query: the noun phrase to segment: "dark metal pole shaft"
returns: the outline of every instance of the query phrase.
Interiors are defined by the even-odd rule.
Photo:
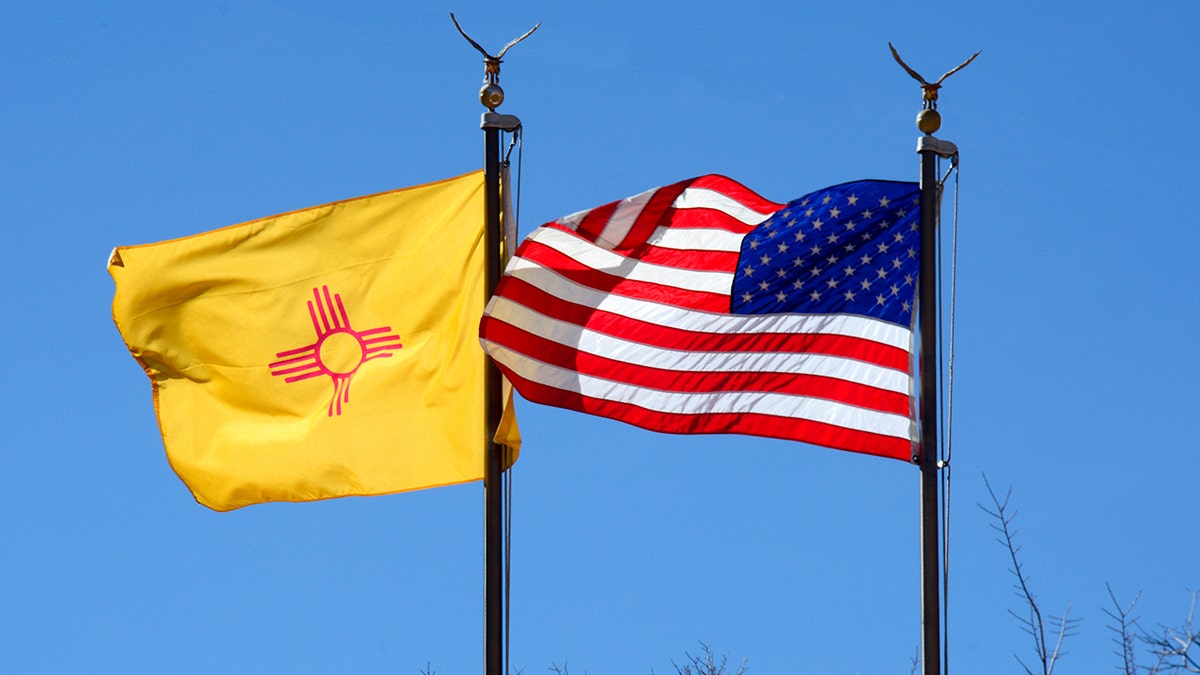
[[[939,589],[939,485],[937,460],[938,434],[937,386],[939,369],[937,313],[938,286],[937,253],[937,208],[937,151],[922,144],[919,149],[921,159],[920,201],[921,217],[920,284],[919,307],[920,354],[919,365],[920,393],[920,472],[922,599],[922,653],[923,675],[941,675],[941,639]],[[934,140],[930,135],[923,140]]]
[[[498,369],[490,359],[486,359],[485,390],[486,394],[487,448],[484,479],[485,507],[485,675],[504,675],[503,642],[503,589],[503,501],[502,496],[503,448],[492,440],[491,435],[498,427],[501,414],[501,381]],[[500,252],[501,220],[500,127],[485,125],[485,210],[487,261],[486,299],[493,293],[501,275]]]

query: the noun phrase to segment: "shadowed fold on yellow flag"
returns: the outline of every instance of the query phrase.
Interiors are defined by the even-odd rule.
[[[495,431],[485,428],[485,357],[476,336],[485,301],[484,179],[481,171],[456,178],[301,210],[170,241],[115,249],[108,266],[116,285],[112,316],[126,344],[151,380],[156,413],[170,464],[201,504],[220,511],[268,501],[303,501],[355,495],[379,495],[483,479],[487,441]],[[520,443],[509,399],[499,437],[515,450]]]

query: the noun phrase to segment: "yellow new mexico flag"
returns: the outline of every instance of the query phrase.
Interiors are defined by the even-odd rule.
[[[201,504],[221,511],[266,501],[297,501],[398,492],[482,479],[485,462],[485,356],[476,337],[485,299],[484,185],[482,171],[444,181],[315,207],[162,243],[116,248],[108,266],[116,285],[112,315],[128,347],[151,379],[157,416],[170,464]],[[520,441],[513,423],[504,442],[515,450]]]

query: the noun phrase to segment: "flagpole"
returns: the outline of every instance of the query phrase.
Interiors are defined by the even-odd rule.
[[[958,150],[953,143],[935,138],[932,134],[940,128],[941,117],[937,110],[938,93],[943,81],[972,62],[981,52],[976,53],[931,84],[903,61],[893,45],[888,45],[895,60],[911,77],[919,82],[923,91],[923,107],[916,120],[918,128],[924,135],[918,139],[917,150],[921,158],[920,185],[921,233],[919,311],[920,354],[919,359],[919,423],[920,427],[919,450],[913,458],[920,468],[920,514],[922,651],[923,675],[942,675],[943,632],[939,586],[941,580],[939,515],[939,442],[938,384],[940,369],[938,315],[939,278],[938,271],[938,229],[940,197],[938,174],[938,157],[957,159]]]
[[[503,675],[503,517],[502,480],[503,465],[502,448],[492,439],[488,438],[484,481],[485,507],[485,675]],[[489,123],[488,115],[500,117],[494,113],[485,113],[481,124],[485,137],[485,198],[487,262],[487,277],[486,292],[488,296],[494,291],[500,275],[499,247],[501,222],[499,141],[500,127]],[[494,363],[488,358],[485,381],[487,432],[493,432],[499,426],[501,387],[499,372]]]
[[[486,385],[487,452],[484,480],[485,500],[485,675],[504,675],[505,557],[504,507],[502,477],[505,470],[505,447],[494,441],[493,435],[499,426],[502,413],[502,382],[499,370],[491,359],[487,359]],[[481,100],[490,110],[482,114],[481,125],[485,138],[485,209],[487,260],[487,297],[493,293],[502,274],[501,239],[503,230],[502,213],[500,142],[501,132],[514,132],[522,124],[516,116],[495,113],[493,109],[503,101],[503,92],[497,83],[490,83],[480,91]]]
[[[484,477],[485,504],[484,509],[484,554],[485,562],[484,603],[485,625],[484,629],[485,675],[505,675],[505,610],[505,544],[503,482],[506,448],[493,439],[502,417],[502,382],[499,370],[491,359],[487,359],[485,368],[486,450]],[[465,32],[451,12],[451,19],[461,35],[484,56],[485,83],[479,92],[480,101],[487,110],[481,117],[481,128],[484,132],[486,276],[485,302],[492,296],[502,274],[501,239],[503,230],[502,213],[500,141],[501,132],[513,133],[522,126],[518,117],[494,112],[504,99],[504,92],[498,83],[501,59],[507,50],[530,35],[540,24],[510,42],[496,55],[491,55]]]
[[[936,97],[917,117],[917,127],[925,134],[918,139],[917,150],[921,158],[920,188],[921,230],[919,317],[920,360],[920,453],[914,460],[920,467],[922,638],[923,675],[942,675],[942,657],[946,646],[941,622],[944,598],[940,598],[938,585],[942,582],[941,551],[942,532],[939,528],[940,497],[939,492],[941,464],[939,460],[939,435],[938,385],[940,369],[938,310],[940,279],[938,265],[938,235],[941,189],[938,173],[938,158],[949,158],[957,162],[958,148],[952,143],[932,136],[940,126],[940,114],[936,111]]]
[[[938,384],[940,369],[938,310],[940,279],[938,265],[938,235],[941,189],[938,174],[938,158],[957,159],[958,149],[953,143],[932,136],[940,128],[941,118],[936,111],[936,94],[917,117],[917,127],[925,134],[918,139],[917,150],[921,158],[920,188],[921,232],[919,317],[920,361],[920,453],[915,459],[920,468],[922,632],[923,675],[941,675],[944,629],[941,623],[943,597],[939,598],[939,585],[942,580],[939,520],[939,472],[944,468],[938,460],[939,438]]]
[[[938,271],[937,266],[937,152],[929,141],[937,141],[931,134],[939,125],[929,123],[931,110],[924,110],[918,120],[918,127],[927,134],[918,140],[918,151],[921,157],[920,188],[921,226],[919,320],[920,358],[919,376],[920,380],[920,499],[922,655],[923,675],[941,675],[941,635],[939,586],[940,576],[939,553],[939,483],[937,459],[938,437],[937,380],[938,367],[937,314]]]
[[[484,481],[485,499],[485,675],[504,675],[505,532],[502,476],[505,469],[507,449],[492,438],[499,425],[502,414],[502,380],[498,369],[492,359],[488,359],[485,379],[487,432],[487,452]],[[517,117],[488,111],[482,115],[481,124],[485,137],[485,210],[487,258],[487,297],[494,292],[502,273],[501,248],[500,243],[503,230],[501,184],[500,135],[502,131],[513,132],[522,124]],[[482,100],[487,92],[493,95],[496,106],[504,98],[498,85],[490,85],[480,92]]]

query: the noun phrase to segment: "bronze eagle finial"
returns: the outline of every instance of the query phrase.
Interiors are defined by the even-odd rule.
[[[923,109],[929,109],[936,110],[937,106],[938,90],[944,80],[970,63],[980,54],[981,50],[976,52],[964,62],[943,74],[935,83],[929,83],[918,73],[906,64],[901,58],[894,46],[889,42],[889,47],[894,58],[904,70],[921,84],[923,91]]]

